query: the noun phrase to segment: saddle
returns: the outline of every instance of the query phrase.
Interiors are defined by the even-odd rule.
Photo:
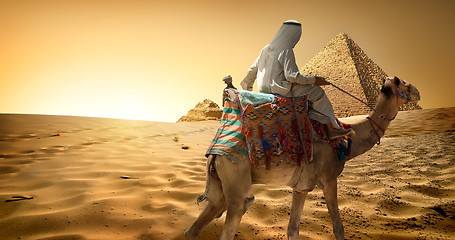
[[[232,89],[224,89],[224,104],[223,112],[218,130],[206,154],[221,154],[234,161],[242,161],[242,159],[249,158],[254,168],[264,166],[269,170],[272,166],[278,166],[284,164],[288,164],[300,166],[302,162],[311,163],[312,159],[312,144],[313,142],[311,121],[308,116],[308,102],[306,97],[292,98],[279,97],[271,94],[255,93],[247,91]]]
[[[309,118],[309,105],[306,96],[293,98],[276,96],[271,94],[258,93],[230,88],[226,88],[223,93],[223,112],[217,132],[207,151],[206,156],[213,154],[223,155],[235,162],[240,162],[247,158],[251,161],[252,166],[256,168],[263,167],[270,170],[272,166],[293,165],[300,167],[302,163],[309,164],[313,161],[313,142],[317,140],[329,142],[337,153],[339,159],[344,161],[349,154],[352,141],[347,137],[329,140],[326,127],[318,122]],[[338,121],[343,128],[352,128],[348,124],[344,124]]]

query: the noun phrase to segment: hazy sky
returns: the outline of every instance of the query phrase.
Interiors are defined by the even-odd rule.
[[[344,31],[364,50],[366,54],[388,74],[398,76],[412,83],[420,90],[422,99],[419,104],[424,108],[448,107],[455,106],[455,80],[453,76],[455,53],[455,1],[430,0],[424,1],[413,0],[401,1],[394,0],[294,1],[162,1],[68,0],[42,1],[0,0],[0,113],[32,113],[74,115],[142,119],[161,121],[176,121],[198,102],[208,98],[220,103],[224,76],[230,74],[237,86],[263,47],[270,42],[284,20],[293,19],[300,21],[303,27],[302,37],[295,50],[297,63],[300,68],[325,46],[337,34]]]

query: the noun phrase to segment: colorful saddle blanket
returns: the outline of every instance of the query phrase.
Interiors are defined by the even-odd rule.
[[[248,157],[254,167],[258,167],[265,166],[267,170],[274,166],[278,166],[284,164],[288,164],[300,166],[302,162],[309,163],[312,161],[312,129],[311,122],[308,116],[308,102],[305,97],[295,98],[290,98],[280,97],[269,94],[258,94],[246,91],[230,89],[226,89],[224,93],[224,105],[223,112],[219,127],[215,136],[206,154],[219,154],[227,157],[235,161],[240,161]]]

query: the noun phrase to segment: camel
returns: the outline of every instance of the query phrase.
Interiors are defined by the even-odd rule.
[[[304,164],[300,167],[290,166],[280,166],[267,170],[263,168],[253,168],[248,158],[239,163],[219,155],[210,155],[207,164],[207,192],[205,206],[196,220],[184,233],[186,239],[197,239],[209,223],[214,219],[221,216],[227,210],[224,227],[220,239],[225,240],[233,239],[242,217],[254,200],[251,188],[253,184],[291,185],[289,183],[297,174],[298,180],[293,186],[291,213],[287,231],[288,239],[298,240],[301,214],[307,194],[317,186],[322,188],[333,227],[333,232],[337,240],[345,239],[344,230],[338,206],[337,193],[337,178],[343,170],[346,161],[339,161],[335,152],[329,143],[321,141],[314,141],[314,147],[313,164]],[[381,139],[390,123],[398,113],[400,106],[410,101],[415,102],[421,99],[418,90],[412,85],[396,77],[389,77],[383,80],[383,85],[377,100],[376,107],[372,110],[367,118],[351,125],[356,134],[352,138],[351,153],[347,160],[351,159],[364,153],[372,148]]]

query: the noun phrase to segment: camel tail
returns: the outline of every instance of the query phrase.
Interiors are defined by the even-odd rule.
[[[210,172],[213,164],[216,157],[215,155],[209,155],[208,160],[207,158],[206,173],[206,188],[204,194],[198,197],[196,202],[199,206],[199,203],[204,201],[205,200],[206,200],[209,190],[210,186]]]

